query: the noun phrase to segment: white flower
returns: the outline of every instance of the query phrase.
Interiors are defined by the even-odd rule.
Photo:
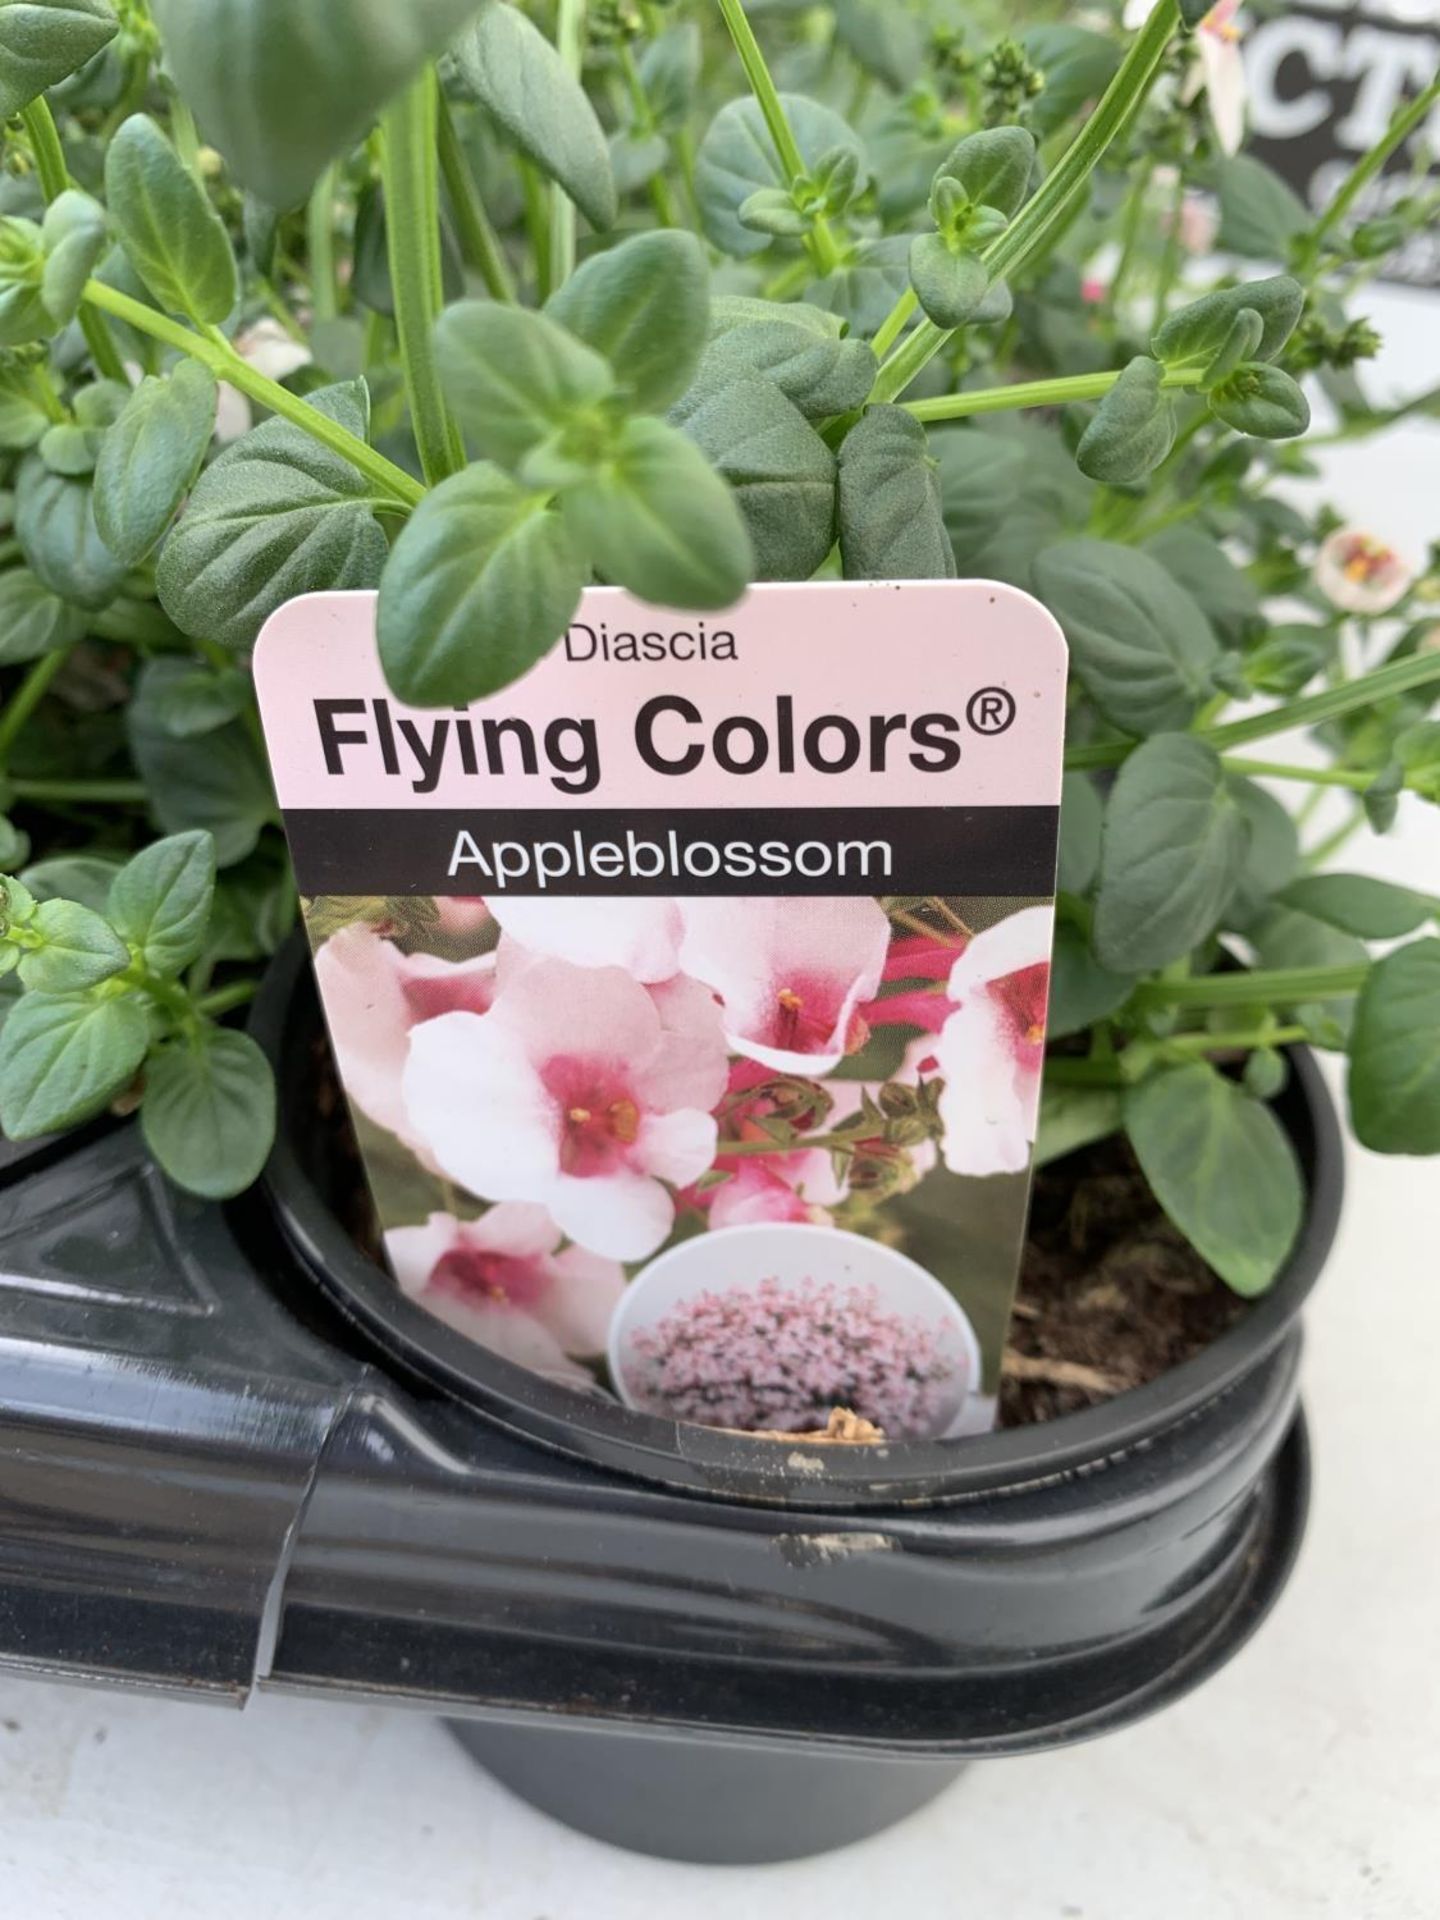
[[[282,381],[311,362],[313,357],[308,347],[293,338],[276,319],[263,317],[235,335],[232,344],[238,354],[258,372],[275,381]],[[229,383],[222,381],[219,385],[215,434],[223,444],[247,432],[253,423],[252,407],[247,396]]]
[[[1397,551],[1363,530],[1348,527],[1332,532],[1319,549],[1315,570],[1317,584],[1335,606],[1347,612],[1365,615],[1385,614],[1403,598],[1415,580],[1415,571]]]
[[[1019,1172],[1027,1166],[1036,1131],[1043,1064],[1053,917],[1049,907],[1027,908],[975,936],[954,965],[947,994],[956,1007],[932,1047],[944,1085],[939,1101],[945,1165],[953,1172],[975,1176]]]

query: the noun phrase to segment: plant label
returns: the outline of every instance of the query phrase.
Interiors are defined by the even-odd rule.
[[[373,594],[309,595],[274,614],[255,654],[260,703],[336,1060],[360,1138],[390,1266],[402,1290],[501,1360],[668,1417],[754,1432],[926,1440],[988,1428],[1022,1246],[1038,1116],[1052,933],[1067,659],[1059,626],[1026,594],[992,582],[759,585],[727,612],[701,617],[645,605],[617,588],[589,588],[564,636],[524,679],[463,710],[410,710],[387,690],[375,646]]]

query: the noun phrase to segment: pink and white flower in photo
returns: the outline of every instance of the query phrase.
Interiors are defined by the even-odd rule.
[[[975,935],[953,968],[947,994],[954,1007],[932,1048],[944,1085],[939,1103],[945,1164],[951,1171],[971,1176],[1022,1172],[1028,1165],[1037,1125],[1043,1063],[1053,917],[1049,907],[1032,906]]]
[[[668,898],[628,897],[562,898],[487,896],[487,906],[503,930],[531,952],[582,967],[619,967],[644,984],[667,980],[677,972],[681,923],[678,902]]]
[[[1398,604],[1416,580],[1415,570],[1394,548],[1363,530],[1349,527],[1336,530],[1320,545],[1315,568],[1316,582],[1332,604],[1346,612],[1371,616],[1383,614]]]
[[[720,1001],[726,1041],[731,1050],[782,1072],[823,1075],[863,1044],[867,1030],[858,1009],[877,993],[886,964],[890,924],[878,902],[870,898],[715,898],[680,902],[683,935],[679,951],[680,969],[709,987]]]
[[[1218,0],[1200,21],[1193,36],[1195,62],[1184,84],[1181,97],[1188,102],[1203,92],[1218,145],[1227,156],[1236,154],[1243,143],[1248,101],[1248,87],[1241,43],[1240,0]],[[1154,8],[1155,0],[1128,0],[1123,16],[1124,25],[1132,31],[1144,24]]]
[[[610,1316],[624,1287],[624,1269],[575,1245],[562,1248],[562,1233],[541,1206],[512,1202],[494,1206],[479,1220],[463,1223],[448,1213],[434,1212],[423,1225],[395,1228],[385,1235],[386,1252],[401,1289],[443,1322],[506,1359],[571,1385],[590,1386],[592,1373],[577,1362],[603,1353]]]
[[[365,924],[355,924],[332,935],[316,952],[315,966],[337,1063],[349,1097],[371,1121],[398,1136],[413,1151],[423,1151],[423,1143],[411,1125],[403,1096],[402,1077],[408,1054],[410,1032],[417,1024],[457,1009],[480,1014],[489,1008],[496,990],[494,954],[454,963],[426,953],[409,954]]]
[[[675,1221],[671,1188],[697,1181],[713,1162],[718,1131],[712,1112],[726,1086],[727,1064],[718,1011],[708,995],[689,991],[658,999],[618,967],[581,968],[559,960],[536,959],[505,981],[488,1014],[449,1013],[414,1030],[403,1080],[405,1106],[429,1154],[448,1176],[484,1199],[538,1202],[577,1243],[616,1261],[645,1258],[662,1243]]]

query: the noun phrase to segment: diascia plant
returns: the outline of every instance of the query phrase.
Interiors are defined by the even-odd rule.
[[[1353,831],[1385,830],[1406,794],[1440,800],[1440,655],[1427,611],[1440,581],[1369,531],[1293,503],[1312,393],[1323,389],[1341,437],[1381,432],[1408,409],[1372,406],[1356,369],[1377,347],[1359,295],[1376,267],[1432,216],[1421,145],[1438,87],[1410,99],[1318,217],[1243,151],[1242,19],[1195,0],[1025,27],[989,1],[959,13],[938,0],[844,0],[807,7],[711,0],[11,0],[0,0],[0,110],[7,118],[0,241],[0,627],[4,1005],[0,1124],[21,1140],[133,1105],[165,1170],[197,1193],[233,1195],[257,1175],[273,1130],[273,1090],[258,1050],[225,1020],[292,923],[294,904],[245,664],[264,617],[300,590],[378,586],[384,668],[402,699],[448,705],[504,686],[551,644],[594,577],[679,608],[722,608],[752,580],[980,575],[1027,586],[1057,613],[1073,650],[1072,708],[1042,1156],[1125,1129],[1165,1209],[1232,1285],[1263,1288],[1293,1238],[1303,1199],[1294,1157],[1268,1107],[1292,1040],[1347,1051],[1355,1131],[1380,1151],[1440,1151],[1440,899],[1324,867]],[[917,1133],[915,1110],[867,1114],[875,1165]],[[1378,217],[1363,217],[1378,175],[1412,164],[1416,184]],[[775,1091],[803,1137],[804,1094]],[[1347,809],[1323,833],[1314,804]]]

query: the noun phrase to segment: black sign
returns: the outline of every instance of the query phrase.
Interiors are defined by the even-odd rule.
[[[1358,159],[1382,137],[1397,110],[1427,87],[1440,69],[1440,0],[1402,0],[1361,8],[1318,5],[1287,9],[1253,23],[1245,39],[1250,135],[1247,150],[1282,176],[1313,211],[1328,205]],[[1398,197],[1426,184],[1416,173],[1417,157],[1429,155],[1432,186],[1440,153],[1439,107],[1357,198],[1353,215],[1357,222],[1382,216]],[[1388,257],[1381,270],[1385,279],[1423,286],[1440,286],[1440,224],[1432,223]]]

